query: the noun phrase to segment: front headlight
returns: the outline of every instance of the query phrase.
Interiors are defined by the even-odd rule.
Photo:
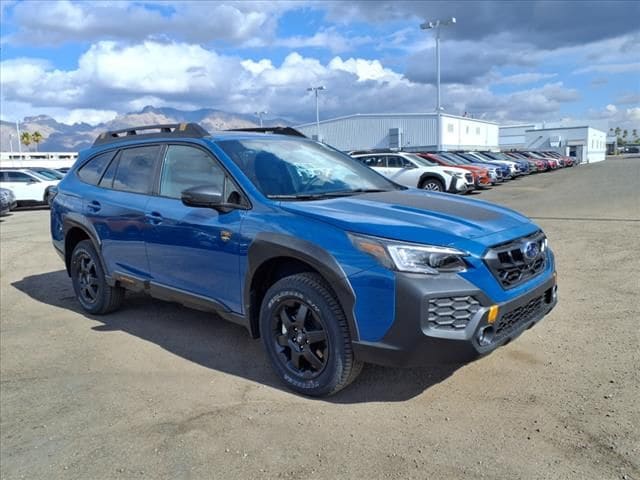
[[[444,170],[444,172],[450,175],[454,176],[459,177],[459,178],[463,176],[463,174],[459,172],[450,170]]]
[[[377,259],[386,268],[403,272],[418,273],[436,275],[440,273],[461,272],[466,271],[467,265],[463,258],[468,254],[455,248],[427,245],[409,244],[378,238],[349,233],[349,237],[355,247]]]

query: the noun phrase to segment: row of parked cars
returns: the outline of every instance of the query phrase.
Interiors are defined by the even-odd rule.
[[[0,214],[4,215],[13,209],[18,206],[28,205],[49,204],[51,199],[52,190],[65,175],[69,168],[64,168],[54,169],[42,167],[30,167],[26,168],[6,167],[1,167],[0,172]]]
[[[354,151],[349,154],[371,168],[400,184],[435,191],[454,193],[467,193],[474,190],[489,188],[494,185],[528,174],[555,170],[559,168],[568,167],[575,165],[574,159],[552,151],[538,151],[482,152],[474,151],[442,152],[410,152],[386,150],[372,150],[368,151]]]
[[[386,150],[370,150],[366,151],[351,151],[350,155],[369,167],[400,184],[435,191],[454,193],[468,193],[472,191],[486,189],[497,184],[528,174],[551,171],[560,168],[573,166],[575,162],[573,158],[565,156],[553,151],[518,151],[500,152],[484,151],[410,152]],[[14,168],[0,168],[0,186],[1,214],[5,214],[18,205],[50,204],[52,189],[70,168],[53,169],[42,167]]]

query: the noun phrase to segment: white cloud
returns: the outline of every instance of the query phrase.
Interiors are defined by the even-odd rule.
[[[373,41],[370,37],[359,36],[351,37],[345,37],[333,28],[320,30],[311,36],[295,36],[276,39],[270,42],[270,45],[284,47],[294,49],[306,48],[310,47],[327,49],[333,52],[338,53],[351,50],[359,46],[369,43]]]
[[[11,9],[11,17],[19,29],[4,40],[16,44],[41,45],[57,45],[70,42],[88,42],[108,39],[123,41],[140,41],[166,34],[178,39],[196,43],[204,43],[216,40],[241,43],[257,38],[268,39],[274,36],[279,16],[286,11],[300,5],[285,2],[219,1],[177,1],[155,2],[120,1],[112,2],[72,2],[68,0],[46,1],[34,0],[15,4]]]
[[[260,109],[301,122],[310,118],[314,111],[313,97],[305,90],[311,85],[324,85],[328,88],[320,97],[321,116],[325,118],[353,113],[434,111],[435,89],[432,85],[413,82],[378,60],[351,57],[346,59],[337,56],[325,63],[316,58],[290,52],[279,65],[266,58],[254,60],[225,55],[198,45],[176,42],[147,41],[132,45],[106,41],[95,43],[80,57],[77,69],[61,71],[42,61],[27,59],[4,61],[0,66],[3,73],[2,105],[4,115],[8,106],[21,106],[14,111],[28,115],[55,112],[55,117],[75,121],[84,117],[96,122],[117,112],[136,111],[147,105],[192,109],[209,107],[233,112],[250,113]],[[466,111],[476,116],[498,121],[518,120],[533,121],[559,115],[562,105],[579,99],[578,92],[565,86],[561,81],[505,95],[494,95],[487,84],[469,85],[451,84],[443,86],[442,97],[446,110],[457,115]]]
[[[549,79],[557,76],[557,73],[540,73],[531,72],[527,73],[522,73],[504,76],[498,78],[491,83],[498,84],[511,84],[515,85],[526,84],[534,83],[539,81]]]
[[[576,70],[571,73],[577,74],[581,74],[594,72],[611,74],[624,73],[640,72],[640,62],[636,62],[634,63],[616,63],[596,64],[581,68]]]
[[[640,129],[640,107],[622,108],[614,104],[607,104],[603,109],[592,109],[588,111],[589,123],[607,132],[609,128],[614,128],[619,127],[624,130]]]
[[[72,125],[78,123],[86,123],[91,125],[95,125],[113,120],[119,114],[115,111],[111,110],[83,109],[73,109],[55,118],[60,122]]]
[[[348,72],[354,74],[358,77],[358,81],[372,80],[397,82],[402,80],[402,75],[383,67],[379,60],[371,60],[351,58],[344,61],[339,57],[335,57],[329,62],[328,66],[330,69]]]

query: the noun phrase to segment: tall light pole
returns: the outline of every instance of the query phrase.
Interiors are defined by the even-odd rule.
[[[319,142],[320,138],[319,113],[319,103],[318,99],[320,90],[324,90],[327,89],[323,86],[319,86],[315,87],[311,87],[307,88],[307,91],[314,91],[315,93],[316,115],[316,133],[317,139]]]
[[[12,154],[13,152],[13,139],[14,135],[13,134],[9,134],[10,151]]]
[[[260,127],[263,127],[263,115],[265,115],[269,112],[265,111],[258,111],[254,113],[259,119],[259,123]]]
[[[17,135],[18,149],[20,154],[22,153],[21,142],[21,135],[18,121],[16,121],[16,129]]]
[[[426,22],[420,25],[420,28],[424,30],[433,29],[435,30],[436,47],[436,61],[437,103],[436,107],[437,117],[437,149],[439,152],[442,148],[442,143],[441,112],[442,111],[441,102],[440,73],[440,28],[443,26],[449,26],[456,23],[456,17],[451,17],[450,19],[442,21],[440,20]]]

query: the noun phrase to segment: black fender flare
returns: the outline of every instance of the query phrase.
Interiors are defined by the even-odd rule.
[[[446,179],[441,175],[437,173],[433,172],[424,172],[420,177],[417,187],[420,188],[419,186],[423,183],[423,181],[429,178],[433,178],[438,180],[442,183],[444,191],[448,191]]]
[[[108,283],[111,283],[111,279],[106,269],[102,258],[101,245],[101,240],[94,227],[84,216],[69,214],[63,219],[63,235],[65,247],[64,256],[67,273],[70,275],[70,264],[71,252],[66,252],[66,243],[68,232],[74,228],[78,228],[84,232],[90,239],[98,255],[102,268]]]
[[[324,249],[316,244],[290,235],[267,232],[261,232],[255,237],[248,250],[248,265],[244,281],[243,299],[245,314],[250,320],[253,316],[251,312],[251,285],[255,274],[261,265],[270,260],[279,257],[289,257],[306,263],[315,269],[329,284],[337,296],[346,317],[352,341],[356,341],[360,338],[354,313],[355,299],[355,293],[352,288],[343,269],[332,255]]]

